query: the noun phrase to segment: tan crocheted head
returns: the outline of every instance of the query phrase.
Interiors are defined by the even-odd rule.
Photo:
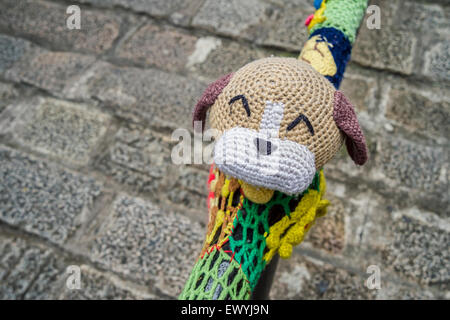
[[[210,108],[210,127],[220,130],[221,135],[214,147],[214,162],[223,172],[253,185],[281,191],[290,194],[300,193],[308,187],[317,171],[337,153],[345,139],[348,152],[356,163],[362,165],[367,159],[365,140],[357,120],[353,107],[341,92],[335,90],[331,83],[308,64],[298,59],[273,57],[255,61],[246,65],[235,73],[223,77],[208,87],[194,110],[193,120],[205,122],[206,112]]]

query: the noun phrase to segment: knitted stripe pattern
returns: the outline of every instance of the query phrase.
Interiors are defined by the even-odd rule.
[[[310,32],[310,38],[306,43],[299,57],[301,59],[309,63],[320,73],[324,76],[338,89],[342,80],[346,65],[350,59],[352,45],[355,40],[356,35],[367,6],[367,0],[316,0],[314,4],[316,11],[313,16],[309,17],[306,23]],[[333,56],[333,61],[328,57]]]
[[[360,25],[361,20],[364,16],[368,1],[369,0],[323,0],[320,8],[316,12],[313,19],[309,25],[310,32],[313,32],[321,28],[330,27],[334,28],[342,32],[347,37],[351,44],[353,44],[355,40],[357,31]],[[316,17],[317,21],[315,24],[314,22]]]
[[[343,78],[346,66],[350,59],[352,47],[350,42],[342,32],[334,28],[322,28],[316,30],[311,34],[302,51],[299,58],[304,61],[310,63],[313,68],[323,75],[338,89]]]

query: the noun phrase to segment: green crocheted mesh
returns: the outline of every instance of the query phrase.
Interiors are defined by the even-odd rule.
[[[265,204],[256,204],[247,199],[244,199],[243,207],[238,211],[237,216],[233,222],[233,231],[229,239],[230,246],[233,253],[233,259],[238,262],[250,283],[252,291],[257,283],[266,263],[263,259],[264,251],[266,247],[265,234],[269,232],[269,227],[293,211],[306,191],[300,195],[294,196],[289,196],[280,192],[276,191],[270,201]],[[319,189],[319,175],[317,172],[312,183],[308,189]]]
[[[199,258],[192,271],[183,291],[178,299],[185,300],[246,300],[250,298],[250,287],[248,282],[237,261],[229,259],[231,257],[222,251],[224,250],[215,250],[209,254],[205,254],[204,258]]]
[[[250,298],[251,293],[258,281],[265,264],[263,257],[266,246],[264,233],[269,231],[269,227],[277,222],[285,215],[289,215],[295,208],[306,192],[311,189],[319,190],[319,173],[316,173],[312,183],[306,191],[299,195],[289,196],[277,191],[269,202],[265,204],[256,204],[245,198],[242,206],[233,222],[233,231],[227,243],[219,250],[215,249],[210,253],[198,259],[182,292],[178,298],[182,300],[246,300]]]
[[[324,15],[327,18],[324,22],[316,24],[311,28],[310,33],[313,33],[315,30],[326,27],[333,27],[343,32],[352,44],[355,40],[357,31],[364,16],[367,6],[368,0],[327,0]]]

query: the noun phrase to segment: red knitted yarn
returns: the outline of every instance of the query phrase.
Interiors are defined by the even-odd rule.
[[[233,75],[233,72],[224,76],[217,80],[213,83],[209,85],[196,105],[193,114],[193,125],[195,121],[202,121],[202,130],[204,129],[207,110],[213,105],[215,101],[222,91],[227,85]]]
[[[353,106],[343,93],[336,91],[334,96],[335,100],[333,115],[336,124],[346,137],[346,141],[345,141],[348,153],[354,162],[359,165],[363,165],[368,159],[368,155],[365,138],[358,122]]]

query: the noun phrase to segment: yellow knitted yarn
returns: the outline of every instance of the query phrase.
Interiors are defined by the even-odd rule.
[[[316,218],[326,214],[326,209],[330,202],[321,198],[325,194],[326,182],[322,169],[320,172],[320,187],[319,191],[309,189],[290,216],[285,216],[278,222],[272,226],[266,239],[267,251],[263,258],[268,263],[276,253],[278,250],[280,257],[287,259],[291,256],[293,246],[298,245],[303,239],[306,233],[314,223]]]
[[[216,217],[214,226],[211,233],[208,234],[206,239],[207,243],[211,243],[215,234],[220,227],[222,227],[222,225],[224,221],[224,216],[225,214],[223,210],[219,210]]]
[[[298,58],[308,63],[316,70],[321,74],[325,76],[334,76],[337,71],[337,67],[330,49],[333,45],[327,42],[327,39],[320,35],[317,35],[310,38],[305,44]]]
[[[274,190],[266,189],[267,188],[253,186],[243,181],[239,180],[239,182],[244,193],[247,198],[253,202],[259,204],[263,204],[269,202],[272,197],[274,193]]]
[[[229,194],[230,192],[229,188],[230,180],[228,176],[225,180],[224,184],[221,190],[221,193],[222,197],[226,198]]]
[[[326,20],[326,16],[325,18],[324,14],[326,7],[326,0],[322,1],[320,8],[315,12],[313,18],[308,26],[308,30],[311,30],[316,24],[324,22]]]

